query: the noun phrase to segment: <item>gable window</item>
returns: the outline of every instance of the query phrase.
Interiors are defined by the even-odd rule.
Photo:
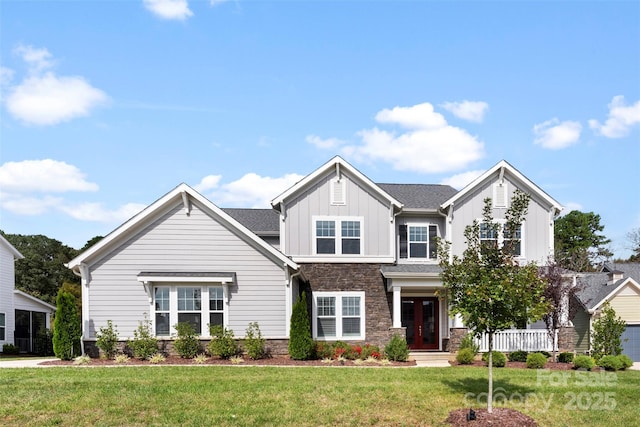
[[[0,341],[5,340],[6,335],[5,334],[6,326],[5,313],[0,313]]]
[[[399,249],[400,253],[400,258],[417,259],[437,259],[437,225],[431,224],[411,224],[409,225],[399,225],[399,231],[400,245]]]
[[[356,340],[360,340],[364,339],[364,292],[315,292],[313,295],[313,337],[322,340],[338,340],[343,339]]]
[[[188,286],[172,285],[155,287],[153,293],[154,299],[153,303],[155,324],[155,336],[170,336],[176,332],[171,328],[177,323],[187,323],[191,325],[198,336],[209,336],[209,330],[208,325],[225,325],[225,293],[224,286]]]
[[[360,218],[324,218],[315,220],[315,254],[331,254],[358,255],[362,253],[362,241],[361,237],[362,221]]]

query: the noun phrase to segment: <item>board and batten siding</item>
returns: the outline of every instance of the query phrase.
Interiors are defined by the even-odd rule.
[[[528,262],[533,261],[540,265],[545,264],[549,256],[552,242],[550,242],[550,220],[549,207],[544,207],[539,199],[532,195],[528,208],[528,212],[523,227],[523,254]],[[461,256],[466,247],[464,233],[466,226],[471,225],[474,220],[482,220],[485,198],[493,199],[493,184],[498,181],[498,176],[496,175],[454,205],[453,217],[450,240],[452,244],[452,254]],[[507,185],[509,203],[518,185],[509,180],[509,174],[505,173],[504,178]],[[507,208],[493,208],[493,219],[503,219]]]
[[[203,271],[210,272],[236,272],[236,283],[229,286],[229,307],[228,326],[236,336],[243,336],[249,322],[258,322],[264,337],[284,337],[286,333],[286,276],[284,268],[249,243],[247,239],[231,231],[194,202],[190,214],[186,216],[181,201],[160,214],[156,219],[96,263],[90,266],[89,301],[88,339],[95,338],[95,333],[110,320],[116,325],[121,339],[132,337],[135,329],[152,308],[142,283],[137,280],[137,275],[142,271],[175,272]],[[209,322],[203,319],[203,325]]]
[[[15,284],[15,262],[13,254],[2,244],[0,244],[0,313],[4,313],[5,317],[5,339],[0,341],[0,346],[4,344],[14,344],[15,314],[13,304],[13,291]]]
[[[341,179],[345,180],[345,197],[346,203],[342,205],[331,205],[330,181],[336,177],[335,171],[318,178],[314,185],[293,199],[285,202],[286,215],[284,237],[286,241],[284,245],[287,255],[294,257],[299,256],[312,256],[314,252],[315,236],[313,217],[320,216],[343,217],[363,217],[363,225],[360,236],[363,240],[363,256],[375,257],[380,256],[388,257],[394,255],[390,253],[390,234],[391,221],[390,206],[381,200],[379,196],[368,191],[366,187],[347,172],[341,173]]]

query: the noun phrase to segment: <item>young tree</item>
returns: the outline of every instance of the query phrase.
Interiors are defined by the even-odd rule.
[[[295,360],[305,360],[310,358],[313,353],[313,343],[307,307],[306,293],[304,291],[292,308],[292,313],[290,327],[290,338],[288,348],[291,358]]]
[[[585,213],[575,210],[555,220],[555,258],[560,266],[575,271],[593,271],[596,264],[610,258],[614,254],[605,246],[612,241],[601,234],[604,228],[600,223],[600,216],[591,212]]]
[[[450,305],[450,313],[461,315],[465,324],[476,335],[487,333],[489,337],[488,411],[492,413],[493,385],[493,339],[495,333],[509,328],[521,322],[539,320],[548,309],[548,305],[544,298],[545,281],[538,275],[538,267],[532,263],[522,266],[514,259],[514,248],[519,243],[515,237],[527,213],[530,195],[516,190],[506,213],[504,226],[494,220],[491,199],[485,199],[482,224],[475,221],[465,228],[464,234],[467,246],[462,257],[455,255],[449,258],[450,244],[441,242],[440,246],[442,279]],[[505,237],[501,246],[497,237],[502,235]],[[481,239],[481,229],[484,237],[491,236],[495,239]]]
[[[55,356],[63,360],[69,360],[79,353],[81,332],[80,318],[77,311],[75,298],[71,293],[61,290],[58,294],[56,301],[57,305],[54,322],[53,343],[53,348]]]
[[[574,282],[572,278],[565,275],[566,270],[561,267],[554,261],[550,261],[543,269],[542,276],[546,282],[546,286],[544,292],[544,298],[549,304],[549,310],[543,317],[548,332],[554,341],[553,356],[553,360],[556,361],[557,354],[556,347],[556,339],[558,330],[568,322],[573,319],[578,309],[576,294],[582,285]]]
[[[626,322],[616,315],[615,311],[607,301],[603,307],[599,318],[593,322],[592,350],[594,359],[599,360],[602,356],[609,355],[616,356],[622,354],[622,344],[621,337],[626,328]]]

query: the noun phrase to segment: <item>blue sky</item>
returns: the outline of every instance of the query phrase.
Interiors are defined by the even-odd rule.
[[[459,188],[504,158],[567,208],[600,214],[615,255],[626,257],[630,254],[626,233],[640,226],[640,2],[565,2],[215,1],[156,0],[98,1],[1,1],[0,6],[0,228],[8,233],[45,234],[77,249],[95,235],[105,235],[141,209],[184,181],[222,207],[268,207],[268,201],[338,153],[375,182],[418,183],[448,183]]]

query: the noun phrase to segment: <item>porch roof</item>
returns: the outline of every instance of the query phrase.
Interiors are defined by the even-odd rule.
[[[384,278],[419,278],[423,277],[434,278],[438,277],[442,271],[442,268],[436,264],[399,264],[395,265],[386,265],[381,267],[381,272]]]

